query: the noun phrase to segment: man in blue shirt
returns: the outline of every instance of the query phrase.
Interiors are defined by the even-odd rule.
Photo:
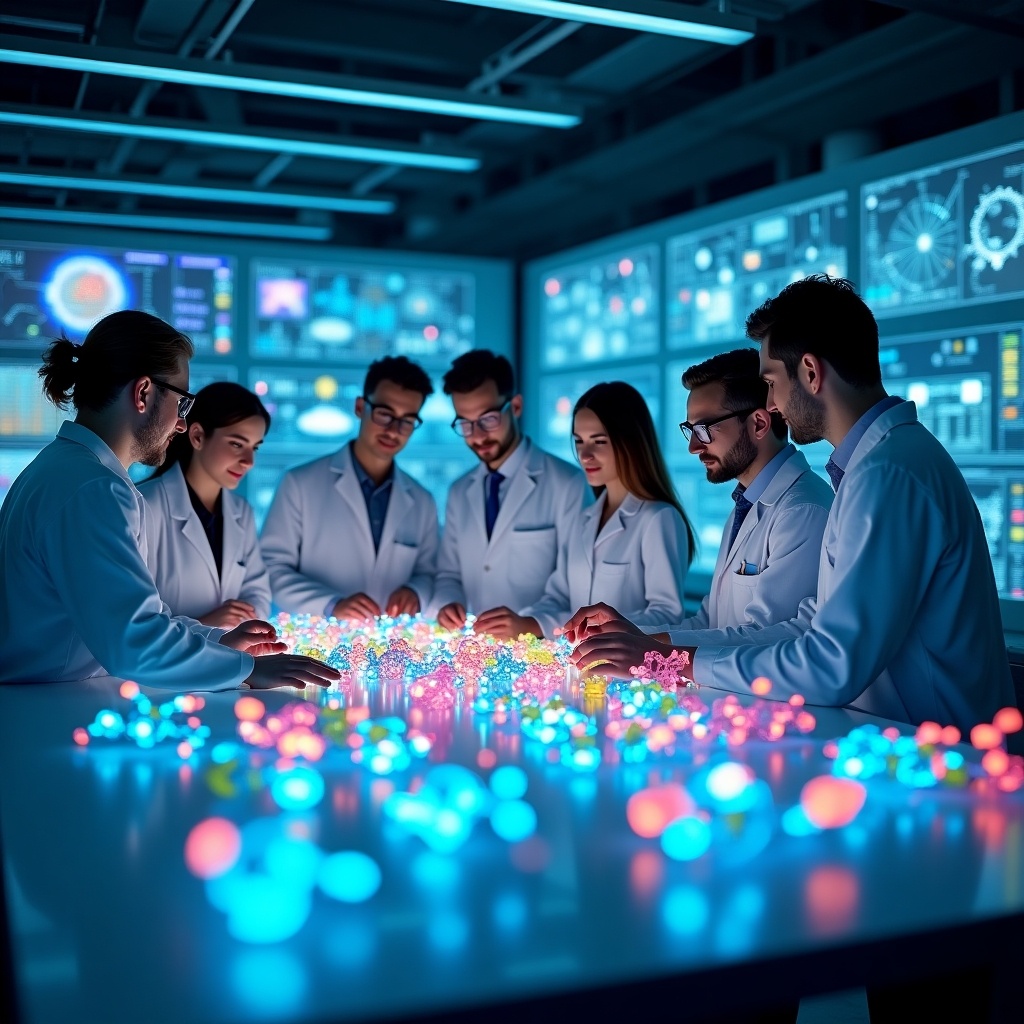
[[[912,724],[932,720],[968,729],[1014,701],[996,586],[981,516],[953,458],[918,420],[914,403],[888,397],[881,382],[876,319],[848,281],[818,275],[790,285],[748,317],[747,334],[760,343],[760,370],[772,393],[767,407],[783,415],[798,444],[827,439],[835,448],[829,472],[837,491],[822,544],[816,597],[803,602],[797,617],[769,627],[710,630],[675,646],[691,655],[694,681],[746,693],[755,677],[768,677],[778,698],[799,694],[812,704],[845,706]],[[649,649],[667,654],[673,646],[639,636],[619,617],[583,609],[567,625],[577,665],[602,664],[604,672],[627,675]]]

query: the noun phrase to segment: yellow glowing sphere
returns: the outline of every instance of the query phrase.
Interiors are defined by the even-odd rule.
[[[335,398],[338,392],[338,382],[333,376],[327,375],[322,375],[314,381],[313,389],[317,398],[323,401],[329,401]]]

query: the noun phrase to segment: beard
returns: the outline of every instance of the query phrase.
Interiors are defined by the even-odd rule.
[[[508,433],[497,443],[497,448],[493,454],[484,455],[474,447],[474,453],[480,461],[485,463],[485,465],[498,462],[508,453],[515,444],[519,437],[515,422],[510,425]]]
[[[137,455],[136,462],[149,466],[158,467],[163,463],[166,457],[169,440],[168,434],[160,429],[157,417],[157,408],[153,407],[150,411],[145,423],[141,425],[134,439]]]
[[[802,445],[812,444],[822,440],[825,435],[825,406],[821,401],[805,391],[798,381],[794,381],[786,409],[783,415],[789,427],[792,440],[796,443]]]
[[[712,483],[723,483],[735,479],[749,467],[758,455],[758,449],[756,444],[744,431],[734,445],[721,458],[716,465],[705,465],[707,480]]]

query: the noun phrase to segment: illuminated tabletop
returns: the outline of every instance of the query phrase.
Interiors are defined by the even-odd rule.
[[[681,1020],[771,1005],[821,991],[942,971],[947,962],[1001,962],[1024,921],[1024,795],[939,786],[919,790],[886,778],[867,781],[867,801],[850,825],[799,836],[781,827],[809,779],[831,772],[824,742],[871,720],[859,713],[814,708],[814,732],[738,745],[683,743],[630,764],[605,732],[607,705],[585,702],[576,685],[564,685],[565,702],[592,714],[603,757],[596,770],[575,770],[521,730],[518,711],[496,718],[462,702],[448,711],[410,706],[409,688],[399,682],[356,683],[343,701],[356,721],[397,715],[431,742],[431,751],[383,775],[352,759],[353,742],[330,743],[314,765],[325,791],[315,808],[286,812],[271,797],[276,752],[247,747],[233,769],[213,759],[216,744],[237,742],[236,693],[207,695],[196,717],[211,731],[204,747],[183,760],[173,742],[145,750],[125,741],[77,745],[71,736],[105,708],[127,709],[115,679],[87,683],[0,687],[0,806],[10,940],[21,1015],[28,1022],[307,1021],[389,1019],[486,1011],[488,1019],[640,1011],[651,999],[670,999]],[[185,845],[196,826],[212,817],[244,825],[262,817],[265,842],[286,832],[313,840],[322,858],[345,851],[379,867],[379,888],[362,901],[344,902],[295,881],[304,869],[300,857],[282,872],[308,910],[289,939],[259,942],[232,937],[228,914],[210,901],[207,884],[186,867]],[[748,767],[771,797],[747,816],[720,814],[709,849],[687,861],[667,857],[658,838],[642,838],[627,822],[627,799],[642,790],[693,780],[726,763]],[[418,790],[431,768],[445,762],[473,770],[487,808],[452,852],[432,847],[384,809],[393,794]],[[493,808],[520,798],[536,811],[536,832],[504,839],[495,830],[529,832],[515,816],[499,827]],[[526,793],[517,793],[517,772],[497,794],[487,785],[500,767],[525,768]],[[295,704],[297,694],[259,693],[269,716]],[[250,927],[279,927],[281,911],[250,914]],[[699,690],[707,704],[722,694]]]

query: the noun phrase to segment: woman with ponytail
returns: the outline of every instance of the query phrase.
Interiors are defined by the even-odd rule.
[[[541,600],[521,613],[526,630],[553,637],[578,608],[600,602],[631,611],[622,613],[642,628],[677,621],[682,614],[684,580],[695,549],[694,533],[671,484],[648,407],[640,393],[628,383],[620,381],[596,384],[577,400],[573,417],[573,439],[577,457],[597,498],[594,504],[578,513],[578,527],[569,533]]]
[[[270,416],[257,396],[234,382],[216,382],[200,390],[186,419],[187,431],[176,435],[169,447],[166,459],[140,488],[147,503],[148,562],[162,598],[175,614],[190,616],[207,625],[231,629],[247,619],[263,618],[270,613],[271,595],[268,575],[260,552],[252,509],[244,499],[233,493],[253,465],[255,456],[270,425]]]

